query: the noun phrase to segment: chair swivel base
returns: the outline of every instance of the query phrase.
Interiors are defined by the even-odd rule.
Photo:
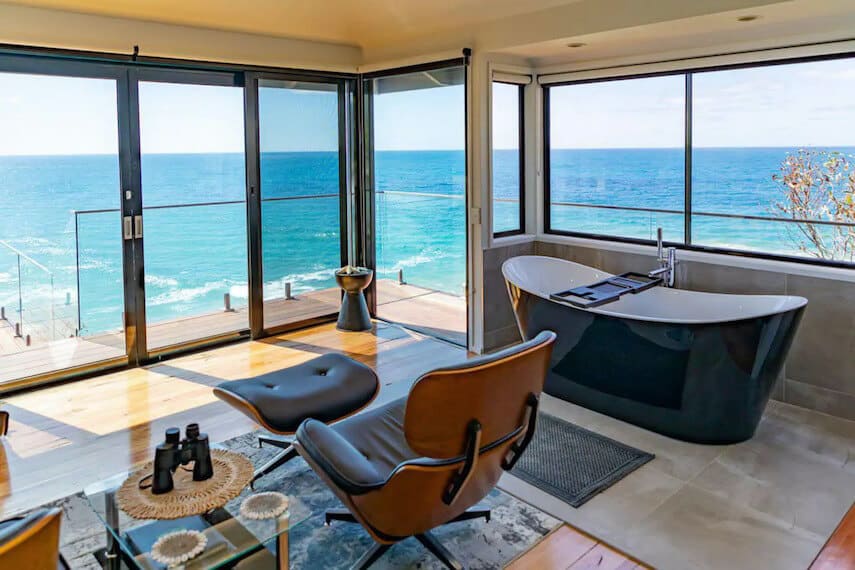
[[[422,534],[415,535],[415,538],[449,569],[454,570],[462,570],[463,566],[429,531]],[[381,544],[377,543],[354,564],[353,568],[361,570],[369,568],[373,564],[387,551],[391,548],[392,544]],[[342,509],[328,510],[325,514],[325,524],[329,525],[332,521],[339,521],[353,523],[358,522],[350,511]],[[491,516],[490,509],[472,509],[466,511],[446,524],[479,518],[483,518],[489,523]]]
[[[278,468],[299,455],[294,447],[292,441],[285,439],[281,439],[265,436],[258,436],[259,448],[266,444],[282,449],[282,451],[278,453],[266,463],[257,469],[254,473],[250,485],[253,489],[256,481],[260,478]]]

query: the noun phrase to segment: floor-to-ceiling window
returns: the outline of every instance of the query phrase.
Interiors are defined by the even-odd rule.
[[[375,199],[376,286],[376,314],[381,318],[401,323],[461,344],[466,343],[466,306],[465,293],[467,273],[466,199],[465,73],[461,65],[370,79],[368,83],[370,102],[372,180]]]
[[[144,222],[145,310],[147,348],[154,350],[248,328],[243,89],[235,86],[203,84],[141,81],[139,85],[139,112],[143,214]]]
[[[117,113],[117,79],[0,72],[0,385],[28,377],[125,357],[123,322],[124,307],[120,203],[119,144]]]
[[[338,312],[341,292],[335,282],[334,271],[342,265],[341,192],[341,178],[339,84],[261,79],[258,92],[263,270],[264,325],[267,329]]]

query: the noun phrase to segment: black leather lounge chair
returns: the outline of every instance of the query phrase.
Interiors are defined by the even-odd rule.
[[[356,568],[367,568],[397,541],[414,536],[450,569],[463,567],[429,532],[432,528],[448,523],[483,517],[489,521],[489,510],[468,510],[492,490],[504,470],[509,470],[524,451],[534,433],[537,409],[556,335],[546,330],[530,341],[492,355],[467,361],[457,366],[436,369],[418,378],[406,397],[349,418],[332,426],[310,418],[301,424],[296,434],[295,448],[347,506],[348,511],[328,511],[325,519],[361,523],[377,544],[359,560]]]

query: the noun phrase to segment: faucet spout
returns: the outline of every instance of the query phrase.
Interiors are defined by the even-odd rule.
[[[657,230],[657,262],[659,267],[649,272],[648,277],[662,279],[662,284],[666,287],[674,287],[675,283],[675,269],[678,262],[676,258],[676,248],[672,247],[665,249],[663,242],[663,232],[661,226]]]

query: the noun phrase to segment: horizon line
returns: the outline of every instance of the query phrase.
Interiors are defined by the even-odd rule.
[[[756,146],[693,146],[692,149],[786,149],[790,150],[809,149],[828,149],[834,147],[846,149],[855,149],[855,144],[851,145],[784,145],[768,146],[764,145]],[[685,150],[685,146],[670,146],[666,147],[552,147],[550,151],[563,150],[589,151],[587,150]],[[21,154],[0,154],[0,158],[13,157],[65,157],[88,156],[114,156],[118,158],[118,153],[59,153],[51,154],[23,153]],[[240,155],[245,153],[241,151],[210,151],[200,152],[185,151],[181,152],[147,152],[143,156],[194,155]],[[375,149],[376,152],[462,152],[466,149],[458,148],[450,149]],[[338,153],[340,150],[273,150],[269,151],[263,151],[259,154],[282,153]],[[493,148],[493,150],[518,150],[518,148]]]

